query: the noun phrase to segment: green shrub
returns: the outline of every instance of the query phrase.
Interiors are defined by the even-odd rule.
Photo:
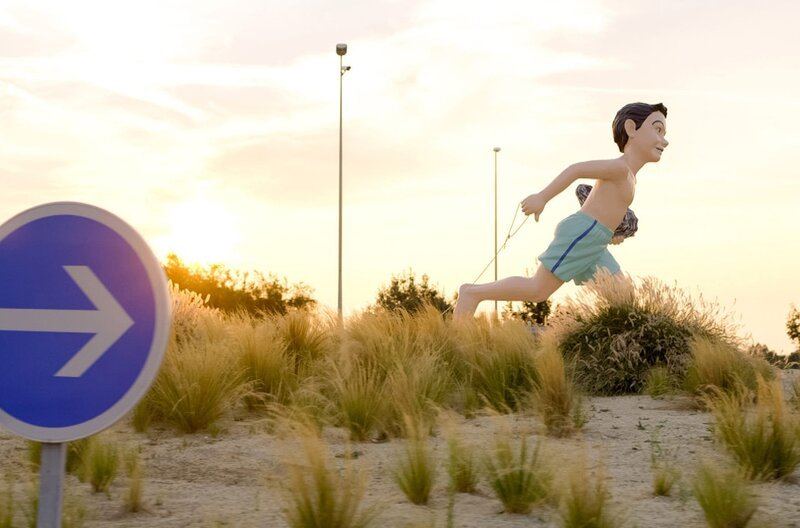
[[[593,282],[587,283],[575,300],[569,299],[561,305],[551,320],[562,350],[568,360],[574,360],[578,381],[591,393],[608,395],[640,392],[644,389],[648,372],[656,365],[661,365],[676,379],[682,378],[689,365],[691,357],[689,345],[694,334],[727,343],[736,343],[735,327],[716,305],[694,300],[675,287],[668,287],[653,278],[646,278],[637,283],[627,276],[600,273]]]
[[[392,312],[404,312],[412,314],[424,309],[426,305],[433,306],[440,313],[451,310],[454,306],[445,299],[443,294],[429,284],[429,277],[423,274],[420,282],[418,282],[413,271],[409,271],[399,276],[392,276],[389,285],[380,289],[377,296],[376,307]]]

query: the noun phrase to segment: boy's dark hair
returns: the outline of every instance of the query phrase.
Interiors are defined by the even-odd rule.
[[[655,112],[660,111],[666,118],[667,114],[667,109],[662,103],[650,104],[639,102],[626,104],[618,111],[612,123],[612,128],[614,141],[618,145],[620,152],[624,152],[624,148],[629,138],[624,126],[626,119],[632,119],[636,125],[636,129],[640,128],[642,124],[648,116]]]

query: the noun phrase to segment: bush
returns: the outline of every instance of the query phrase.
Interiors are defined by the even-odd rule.
[[[758,343],[748,347],[747,352],[748,355],[762,359],[774,367],[781,369],[791,369],[800,368],[800,352],[793,352],[788,355],[781,355],[769,349],[766,345]]]
[[[421,310],[426,305],[433,305],[441,314],[454,308],[452,303],[448,302],[441,293],[429,284],[429,277],[423,274],[421,282],[417,283],[414,272],[410,271],[400,276],[392,276],[390,285],[381,289],[378,293],[376,306],[385,310],[392,312],[404,311],[410,313],[415,313]]]
[[[559,307],[551,322],[566,358],[574,361],[578,380],[593,394],[609,394],[640,393],[645,388],[647,375],[651,368],[658,365],[665,367],[677,379],[683,378],[691,358],[689,343],[695,334],[726,343],[738,343],[734,326],[716,305],[694,300],[676,287],[669,287],[652,278],[644,278],[637,284],[628,276],[601,273],[580,292],[575,300],[569,299]]]
[[[552,304],[550,300],[540,302],[531,302],[527,301],[521,302],[521,306],[519,310],[514,310],[514,304],[509,301],[506,305],[503,312],[504,316],[521,320],[529,324],[543,325],[547,325],[547,319],[551,313],[552,309]]]
[[[787,334],[792,341],[794,341],[800,348],[800,313],[794,305],[792,305],[787,320],[786,326],[787,330]]]
[[[167,278],[183,290],[194,292],[207,299],[208,305],[226,312],[245,311],[252,315],[258,315],[262,313],[285,314],[291,309],[310,308],[317,303],[311,296],[311,289],[302,283],[288,286],[285,279],[281,281],[272,275],[266,276],[260,272],[243,272],[230,270],[219,264],[214,264],[207,267],[189,266],[183,263],[177,255],[169,253],[164,268]]]

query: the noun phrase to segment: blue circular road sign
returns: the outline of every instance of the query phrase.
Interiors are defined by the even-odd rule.
[[[0,424],[26,438],[46,442],[64,442],[89,436],[113,424],[133,407],[149,387],[158,372],[169,337],[170,306],[164,271],[142,237],[120,218],[100,208],[80,203],[52,203],[29,209],[0,225]]]

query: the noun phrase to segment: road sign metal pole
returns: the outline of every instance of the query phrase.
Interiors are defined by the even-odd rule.
[[[67,443],[43,443],[41,453],[40,480],[40,487],[38,505],[37,528],[60,528],[63,497],[63,484],[65,472]]]

